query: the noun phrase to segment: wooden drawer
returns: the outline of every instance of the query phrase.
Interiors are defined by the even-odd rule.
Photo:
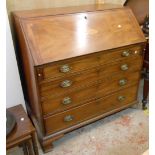
[[[42,107],[44,116],[45,115],[53,114],[70,108],[73,107],[77,106],[77,105],[85,103],[96,98],[100,98],[106,95],[119,90],[122,89],[126,88],[139,82],[140,74],[141,73],[137,72],[131,74],[127,73],[118,74],[107,78],[102,81],[102,82],[84,89],[72,92],[73,93],[66,93],[61,96],[57,96],[57,97],[45,99],[42,102]],[[126,84],[122,85],[120,85],[120,80],[125,80],[126,82]]]
[[[138,85],[130,87],[130,88],[119,91],[118,92],[100,99],[94,101],[72,109],[66,111],[52,116],[50,117],[44,118],[44,120],[46,132],[47,135],[55,132],[72,126],[85,120],[87,120],[104,113],[115,109],[118,108],[123,107],[121,106],[132,104],[135,100],[136,102],[137,90],[137,86]]]
[[[47,81],[53,78],[58,77],[66,76],[66,75],[74,73],[78,73],[81,71],[85,70],[90,69],[93,67],[108,63],[122,59],[125,59],[133,57],[141,56],[141,47],[139,46],[132,46],[134,47],[122,48],[115,50],[100,52],[89,55],[84,56],[70,59],[53,63],[46,66],[37,67],[37,72],[39,76],[40,82]],[[125,52],[126,54],[126,55],[124,54]]]
[[[79,90],[81,87],[86,87],[87,85],[91,85],[91,83],[96,83],[98,82],[98,78],[99,74],[96,69],[94,70],[90,70],[74,76],[71,76],[69,77],[56,80],[49,83],[46,83],[42,84],[40,88],[41,94],[42,97],[51,96],[51,95],[54,96],[58,94],[59,94],[59,95],[64,93],[68,91],[71,91],[77,88],[78,86]]]
[[[68,76],[64,78],[56,80],[53,81],[48,83],[44,83],[40,84],[40,93],[41,97],[52,96],[63,94],[68,91],[72,91],[75,89],[80,89],[81,87],[83,88],[89,85],[92,85],[92,83],[96,84],[100,81],[98,80],[102,80],[107,77],[110,77],[115,74],[119,72],[120,74],[124,72],[129,72],[127,73],[134,71],[138,71],[141,69],[142,63],[142,57],[137,57],[139,58],[133,59],[121,60],[113,63],[101,66],[95,69],[86,71],[76,75],[70,76]],[[121,70],[122,66],[126,66],[127,68],[127,70]],[[61,86],[63,85],[61,84],[66,84],[68,87]]]
[[[45,115],[52,114],[59,112],[78,105],[86,102],[91,99],[95,98],[96,96],[96,92],[98,85],[93,85],[89,87],[81,90],[75,91],[77,92],[67,93],[63,95],[58,97],[54,97],[53,99],[43,100],[42,103],[43,114]]]
[[[117,50],[113,50],[112,52],[108,52],[110,51],[103,53],[105,54],[100,54],[100,64],[112,63],[110,62],[118,60],[122,59],[131,58],[129,59],[134,58],[132,59],[139,57],[141,57],[142,53],[142,48],[139,46],[134,46],[132,47],[119,49]]]

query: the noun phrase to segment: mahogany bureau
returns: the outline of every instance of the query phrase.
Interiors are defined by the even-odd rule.
[[[46,153],[52,149],[52,142],[60,138],[66,133],[80,127],[128,107],[138,102],[137,99],[137,94],[143,57],[143,51],[145,44],[145,38],[132,12],[129,8],[115,7],[111,8],[99,6],[86,6],[35,11],[14,12],[14,23],[18,40],[20,57],[22,61],[22,65],[26,84],[27,96],[27,107],[30,115],[37,130],[38,136],[43,149]]]

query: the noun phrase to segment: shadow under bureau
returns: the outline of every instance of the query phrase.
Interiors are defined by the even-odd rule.
[[[126,108],[137,103],[137,94],[140,77],[143,58],[143,51],[145,44],[145,38],[132,12],[129,8],[125,8],[118,6],[110,7],[106,5],[98,5],[96,6],[87,6],[64,8],[56,9],[38,10],[14,12],[14,24],[18,41],[20,58],[22,63],[24,78],[26,85],[27,107],[29,114],[35,125],[42,148],[46,152],[50,151],[52,147],[52,142],[60,138],[66,133],[89,123],[93,122],[106,116]]]

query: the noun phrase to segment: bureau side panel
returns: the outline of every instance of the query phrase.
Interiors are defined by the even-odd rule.
[[[35,69],[32,57],[31,58],[31,54],[28,48],[28,46],[26,42],[26,38],[24,36],[24,32],[22,28],[20,19],[14,16],[14,27],[16,32],[18,44],[19,48],[18,51],[17,51],[20,57],[21,61],[22,64],[20,64],[22,67],[22,71],[24,75],[24,79],[21,79],[25,81],[26,88],[24,88],[26,93],[27,108],[30,113],[31,116],[35,117],[35,123],[37,120],[37,126],[38,124],[41,129],[43,133],[44,130],[43,123],[41,106],[40,105],[40,101],[38,93],[38,88],[36,79],[35,74]]]

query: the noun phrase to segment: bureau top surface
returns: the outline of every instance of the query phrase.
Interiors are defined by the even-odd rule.
[[[20,23],[24,37],[27,43],[28,48],[32,56],[34,61],[34,65],[41,65],[56,61],[63,60],[69,58],[80,56],[106,50],[117,48],[129,45],[138,43],[145,42],[145,38],[132,12],[129,8],[119,8],[115,9],[89,12],[75,13],[56,15],[36,16],[34,17],[20,18]]]

